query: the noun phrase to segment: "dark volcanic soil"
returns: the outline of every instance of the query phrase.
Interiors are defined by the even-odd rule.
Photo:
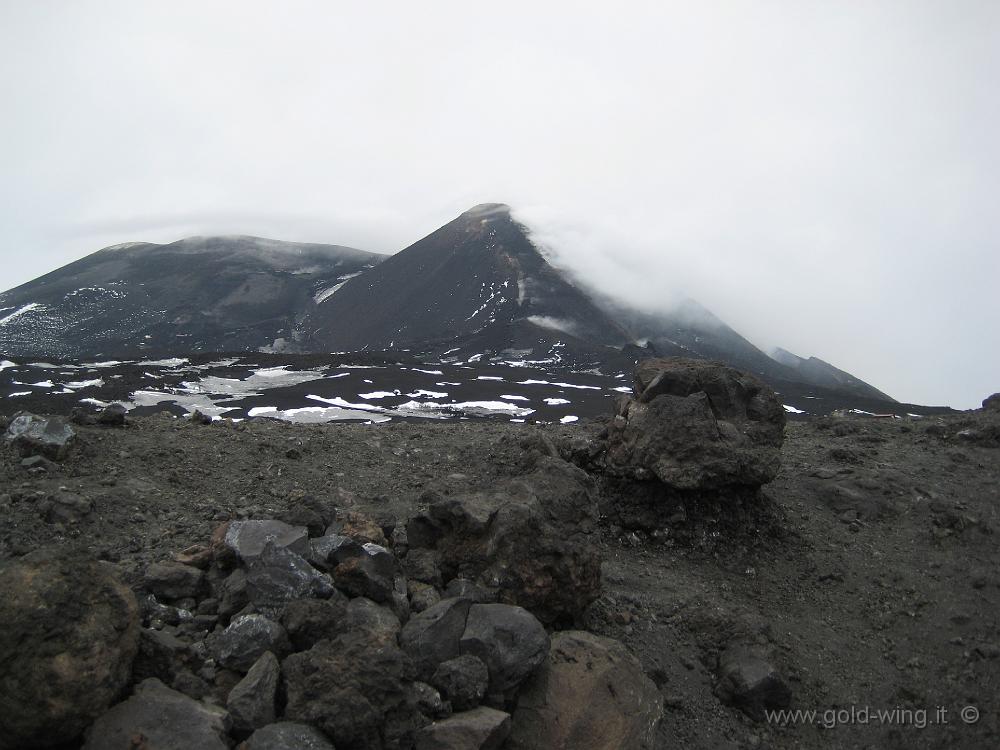
[[[650,537],[606,524],[603,535],[604,595],[590,608],[585,626],[624,641],[661,688],[666,706],[659,734],[661,748],[986,748],[1000,746],[1000,554],[997,550],[1000,452],[959,438],[971,416],[882,421],[858,416],[788,424],[783,469],[751,524],[735,525],[724,509],[690,509],[686,520],[664,520],[664,531]],[[597,423],[544,427],[488,422],[291,425],[265,420],[199,425],[167,415],[133,418],[125,429],[79,428],[81,445],[64,463],[30,474],[11,450],[0,448],[0,558],[22,555],[44,544],[78,544],[119,565],[127,580],[135,582],[145,565],[207,538],[219,521],[233,517],[277,517],[305,493],[345,501],[338,488],[357,494],[356,507],[389,522],[409,516],[426,488],[455,493],[521,472],[531,436],[541,428],[560,445],[593,436]],[[716,657],[733,636],[749,636],[770,647],[793,692],[792,708],[818,711],[815,721],[783,727],[753,720],[714,697]],[[95,510],[75,525],[46,522],[38,511],[47,496],[69,492],[93,501]],[[848,724],[830,710],[906,710],[888,721]],[[966,725],[959,716],[965,705],[978,708],[979,722]]]

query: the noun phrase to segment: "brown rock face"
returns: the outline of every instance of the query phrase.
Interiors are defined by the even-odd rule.
[[[779,469],[785,419],[784,409],[771,389],[755,377],[718,363],[680,358],[642,360],[635,369],[634,398],[623,399],[609,428],[604,464],[608,473],[640,480],[656,479],[674,491],[703,491],[735,486],[757,487],[774,479]]]
[[[0,564],[0,748],[7,750],[47,747],[73,740],[117,699],[128,682],[139,639],[138,605],[132,592],[115,578],[109,566],[63,553],[41,550],[18,560]]]
[[[564,631],[553,636],[548,659],[522,688],[512,719],[511,735],[506,746],[512,750],[549,750],[553,748],[573,748],[577,750],[643,750],[653,747],[655,730],[662,712],[660,695],[655,685],[643,672],[638,662],[619,641],[580,631]]]

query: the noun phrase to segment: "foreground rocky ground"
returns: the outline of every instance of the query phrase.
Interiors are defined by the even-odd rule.
[[[788,424],[750,404],[717,416],[748,450],[715,454],[699,399],[656,400],[651,377],[614,420],[541,428],[483,420],[445,424],[291,425],[265,420],[203,424],[166,415],[130,419],[125,425],[79,424],[66,452],[0,449],[0,539],[5,607],[0,699],[6,732],[27,732],[46,691],[21,672],[32,632],[43,627],[50,642],[87,655],[75,689],[80,705],[47,707],[90,727],[86,747],[221,747],[250,738],[248,747],[392,747],[545,747],[543,730],[563,721],[570,747],[608,747],[597,727],[608,727],[622,747],[756,748],[985,748],[1000,743],[1000,555],[997,551],[1000,451],[997,411],[908,420],[844,416]],[[170,745],[126,734],[152,710],[194,733]],[[41,604],[80,601],[53,623],[38,615]],[[645,424],[662,418],[686,431],[658,437]],[[778,719],[767,713],[784,707],[816,713]],[[598,665],[589,682],[571,667],[584,661]],[[281,732],[324,732],[289,745]],[[679,458],[689,442],[701,446],[699,461]],[[272,724],[282,715],[313,730]]]

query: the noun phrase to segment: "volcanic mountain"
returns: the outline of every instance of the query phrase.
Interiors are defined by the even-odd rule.
[[[493,203],[477,206],[391,257],[340,246],[292,243],[249,237],[196,237],[165,245],[135,242],[108,248],[0,295],[0,355],[21,357],[80,358],[139,355],[182,356],[197,352],[248,351],[308,353],[406,351],[412,356],[559,366],[578,369],[609,368],[625,371],[639,357],[676,355],[721,360],[759,375],[778,387],[814,386],[869,399],[892,400],[865,382],[818,359],[802,359],[781,350],[770,357],[691,299],[667,311],[641,312],[622,300],[610,300],[576,282],[568,273],[552,266],[505,204]]]
[[[342,246],[285,242],[245,236],[192,237],[169,244],[127,243],[104,249],[0,295],[0,351],[12,357],[83,358],[106,355],[129,356],[145,352],[173,354],[203,351],[233,351],[281,348],[291,343],[300,318],[325,294],[345,280],[378,264],[384,256]]]

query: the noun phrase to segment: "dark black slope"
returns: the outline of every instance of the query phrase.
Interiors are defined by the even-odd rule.
[[[598,345],[624,345],[628,335],[595,305],[591,299],[550,266],[530,241],[523,227],[512,219],[507,205],[486,203],[471,210],[347,284],[319,305],[312,317],[311,346],[315,349],[340,350],[418,347],[426,350],[517,323],[520,330],[529,327],[558,332]]]
[[[143,353],[184,354],[196,351],[231,351],[280,348],[300,338],[296,326],[305,318],[324,292],[348,277],[379,263],[383,256],[341,246],[284,242],[244,236],[190,238],[169,244],[131,243],[107,248],[0,295],[0,354],[25,357],[87,357]]]
[[[892,401],[892,398],[852,375],[816,357],[811,357],[807,359],[799,357],[781,348],[777,348],[771,352],[771,357],[785,366],[794,370],[801,380],[831,389],[851,391],[874,398]]]
[[[756,374],[776,386],[794,383],[836,390],[858,397],[892,402],[892,398],[860,379],[815,358],[804,360],[781,350],[786,356],[768,355],[695,301],[689,299],[683,301],[667,312],[648,312],[631,309],[617,301],[602,300],[601,305],[637,342],[648,348],[648,353],[660,356],[684,356],[723,361],[733,366]]]

